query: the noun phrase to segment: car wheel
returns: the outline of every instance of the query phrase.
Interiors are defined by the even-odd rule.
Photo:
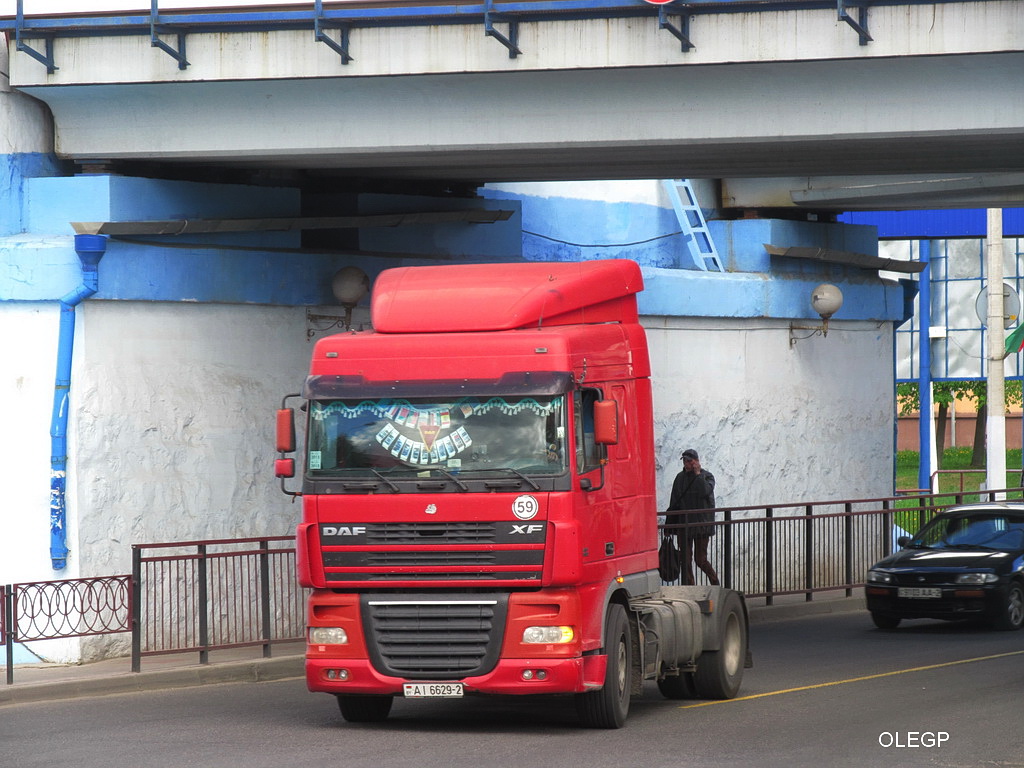
[[[1012,631],[1019,630],[1024,624],[1024,590],[1020,583],[1012,582],[1008,589],[1002,612],[996,619],[994,623],[996,629]]]
[[[893,616],[872,611],[871,616],[876,627],[880,629],[889,630],[896,629],[902,620],[898,617]]]

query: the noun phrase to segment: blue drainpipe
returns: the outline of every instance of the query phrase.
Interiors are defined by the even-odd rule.
[[[60,315],[55,386],[51,424],[50,554],[54,571],[65,569],[67,562],[66,501],[67,434],[69,400],[74,339],[76,306],[98,290],[98,264],[106,249],[106,238],[101,235],[80,234],[75,236],[75,248],[81,263],[83,283],[59,300]]]

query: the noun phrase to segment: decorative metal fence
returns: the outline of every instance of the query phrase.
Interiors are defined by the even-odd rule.
[[[6,647],[6,683],[13,683],[13,656],[15,643],[114,634],[130,631],[132,604],[131,577],[127,575],[28,583],[0,586],[3,608],[0,618],[0,640]]]

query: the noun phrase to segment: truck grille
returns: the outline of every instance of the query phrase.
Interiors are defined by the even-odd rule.
[[[440,544],[491,543],[496,539],[495,524],[490,522],[445,522],[443,523],[376,523],[368,526],[366,540],[367,544],[384,545],[421,544],[426,542]]]
[[[368,648],[375,668],[383,674],[412,679],[454,679],[486,673],[494,667],[500,648],[507,610],[507,597],[503,595],[468,594],[460,597],[446,597],[444,601],[432,596],[410,595],[392,599],[374,595],[362,596],[362,610]]]
[[[541,523],[531,524],[486,521],[482,522],[428,522],[320,524],[321,554],[326,581],[332,584],[345,582],[442,581],[498,581],[537,582],[542,576],[547,526]]]

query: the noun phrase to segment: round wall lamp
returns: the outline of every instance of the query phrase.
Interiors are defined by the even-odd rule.
[[[810,302],[812,309],[822,318],[822,326],[807,326],[790,324],[790,347],[794,346],[798,340],[808,338],[820,333],[823,337],[827,336],[829,320],[841,307],[843,303],[843,296],[841,291],[837,286],[827,283],[821,283],[812,290]],[[805,335],[797,336],[794,331],[811,331]]]
[[[370,282],[368,276],[362,269],[354,266],[343,267],[332,277],[332,293],[345,310],[344,329],[349,330],[351,326],[352,310],[370,291]]]

